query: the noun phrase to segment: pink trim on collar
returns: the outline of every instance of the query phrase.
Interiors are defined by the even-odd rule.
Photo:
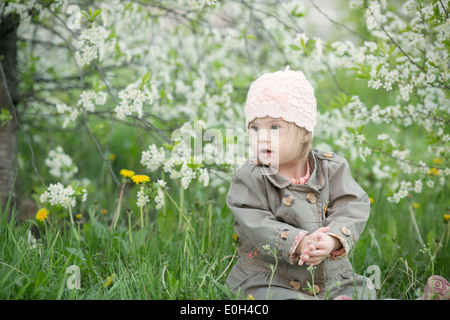
[[[298,179],[289,179],[290,182],[294,184],[304,185],[308,180],[310,177],[310,170],[309,161],[307,161],[307,165],[306,174],[305,176]]]

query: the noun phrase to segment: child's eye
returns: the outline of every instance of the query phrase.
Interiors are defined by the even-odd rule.
[[[251,130],[256,131],[258,131],[258,127],[254,126],[253,127],[252,125]]]
[[[278,130],[280,127],[277,125],[272,125],[272,129],[274,130]]]

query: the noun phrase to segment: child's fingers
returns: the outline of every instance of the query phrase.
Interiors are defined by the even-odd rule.
[[[330,231],[330,227],[328,226],[326,227],[321,227],[316,230],[316,231],[325,233]]]
[[[300,266],[304,264],[306,262],[307,262],[310,257],[309,255],[304,253],[304,254],[301,255],[299,261],[299,263],[298,263]]]
[[[313,259],[310,258],[306,263],[308,266],[316,266],[321,263],[324,259],[319,258]]]
[[[317,249],[317,246],[315,244],[314,242],[314,244],[310,244],[304,249],[303,254],[308,254],[309,256],[309,254]]]
[[[319,255],[317,256],[310,256],[307,261],[303,262],[306,263],[307,265],[314,266],[319,264],[327,257],[323,255]]]
[[[308,253],[308,257],[309,259],[314,258],[323,258],[328,256],[327,250],[317,249],[312,252],[310,252]]]

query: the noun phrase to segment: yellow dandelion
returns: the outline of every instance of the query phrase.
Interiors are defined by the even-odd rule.
[[[42,222],[43,221],[48,218],[49,212],[46,208],[43,208],[41,209],[37,212],[36,217],[37,220]]]
[[[82,214],[80,213],[76,215],[77,220],[78,219],[81,219],[82,218]]]
[[[450,214],[445,214],[443,215],[444,221],[444,223],[448,223],[450,219]]]
[[[247,300],[254,300],[254,298],[250,293],[247,297]]]
[[[437,175],[441,172],[436,168],[430,168],[429,172],[427,173],[430,175]]]
[[[434,163],[432,164],[439,165],[443,163],[443,160],[439,158],[434,158],[432,162]]]
[[[150,181],[150,178],[148,176],[144,175],[134,175],[132,178],[133,182],[135,182],[137,184],[144,183]]]
[[[233,234],[232,238],[234,243],[238,243],[239,241],[239,236],[237,234]]]
[[[113,283],[112,277],[110,275],[107,280],[103,286],[103,288],[105,288],[110,287]]]
[[[372,205],[374,201],[375,200],[371,197],[369,197],[370,204]]]
[[[108,212],[109,211],[105,208],[104,207],[101,211],[102,214],[107,214]]]
[[[121,175],[126,178],[130,178],[134,176],[135,174],[136,173],[130,170],[124,169],[123,168],[120,172]]]
[[[112,152],[108,157],[111,162],[114,161],[116,157],[114,153],[113,155]]]
[[[416,202],[413,202],[412,204],[413,208],[417,209],[420,208],[420,204]]]

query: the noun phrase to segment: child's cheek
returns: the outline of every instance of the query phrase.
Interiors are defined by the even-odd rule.
[[[255,156],[257,153],[257,146],[258,148],[257,135],[255,133],[251,132],[249,134],[249,141],[251,150]]]

